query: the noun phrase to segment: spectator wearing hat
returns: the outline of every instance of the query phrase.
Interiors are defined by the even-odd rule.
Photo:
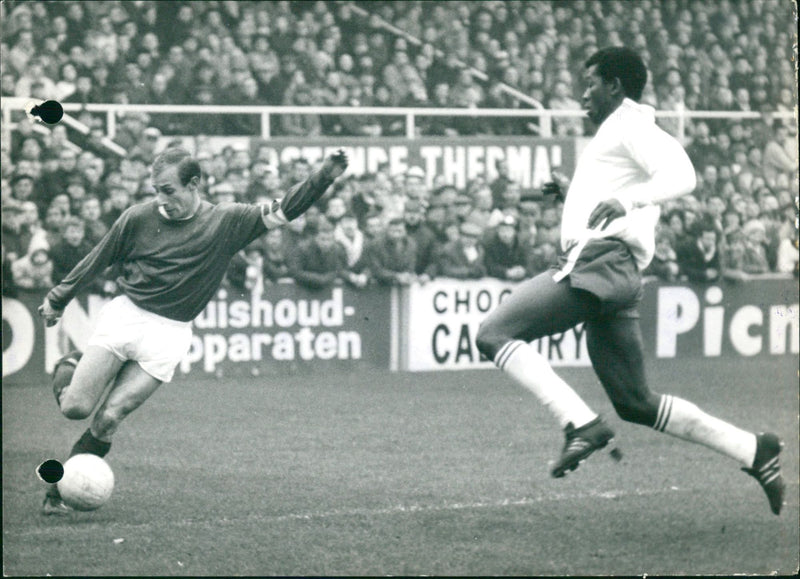
[[[428,198],[429,194],[426,182],[426,177],[425,172],[420,166],[412,166],[406,171],[404,185],[406,197],[422,202],[426,202]]]
[[[448,221],[448,212],[444,200],[439,196],[433,196],[427,208],[424,226],[432,233],[436,246],[441,247],[449,240],[446,232],[446,228]]]
[[[521,195],[518,205],[518,212],[519,230],[523,232],[527,231],[532,226],[536,226],[538,231],[538,225],[541,219],[542,211],[542,204],[545,198],[541,194],[534,192],[526,192]]]
[[[416,261],[417,251],[416,242],[407,233],[405,222],[402,218],[393,218],[388,223],[385,234],[371,241],[365,251],[365,260],[372,276],[380,285],[408,285],[416,280]]]
[[[465,221],[459,228],[459,238],[449,242],[436,253],[426,273],[432,278],[439,277],[446,277],[458,279],[478,279],[487,275],[483,248],[480,243],[480,238],[483,233],[479,226]]]
[[[334,226],[324,218],[320,218],[313,237],[298,247],[289,257],[289,266],[291,274],[297,284],[312,289],[324,289],[340,283],[347,282],[357,287],[364,287],[368,280],[366,274],[353,272],[347,265],[347,256],[345,250],[334,238]]]
[[[416,246],[415,267],[415,273],[422,274],[427,268],[430,263],[433,250],[436,244],[436,239],[432,230],[425,225],[425,205],[416,199],[408,199],[404,208],[403,219],[405,223],[407,236],[414,240]]]
[[[504,280],[519,281],[526,276],[527,251],[525,246],[520,239],[517,228],[518,222],[513,216],[508,215],[498,224],[486,232],[483,242],[485,266],[489,276]]]

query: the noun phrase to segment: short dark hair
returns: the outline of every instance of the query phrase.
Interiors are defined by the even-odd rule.
[[[157,156],[153,163],[152,172],[154,176],[158,174],[168,166],[178,165],[178,175],[181,185],[186,186],[195,176],[199,180],[202,175],[202,171],[199,162],[194,159],[189,151],[180,147],[173,147],[167,149]]]
[[[611,81],[615,78],[619,79],[626,97],[639,101],[647,81],[647,69],[640,55],[629,47],[615,47],[602,48],[588,58],[585,64],[585,69],[597,64],[597,71],[601,78],[607,81]]]

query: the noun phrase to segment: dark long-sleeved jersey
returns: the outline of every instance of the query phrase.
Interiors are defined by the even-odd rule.
[[[223,203],[216,205],[203,201],[195,215],[183,221],[169,220],[160,213],[156,202],[152,201],[127,209],[93,250],[48,294],[47,298],[54,309],[60,310],[108,266],[119,263],[123,274],[116,280],[119,289],[141,308],[173,320],[191,321],[204,309],[217,290],[232,256],[266,231],[270,222],[279,225],[280,221],[270,219],[270,211],[258,205]],[[318,172],[287,195],[282,205],[285,210],[286,201],[302,197],[318,198],[332,181]]]

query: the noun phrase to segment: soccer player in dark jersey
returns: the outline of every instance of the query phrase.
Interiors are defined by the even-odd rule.
[[[550,474],[558,478],[577,468],[580,462],[609,444],[615,433],[553,370],[547,360],[528,342],[564,331],[584,321],[588,351],[594,369],[620,418],[708,447],[738,461],[746,472],[756,478],[766,493],[772,512],[779,515],[785,490],[779,459],[782,444],[774,433],[753,434],[707,414],[692,403],[672,395],[653,393],[647,385],[637,307],[641,297],[641,272],[653,258],[655,226],[659,217],[659,202],[691,192],[695,186],[695,171],[680,143],[656,125],[653,108],[639,103],[648,74],[641,57],[630,49],[615,46],[597,52],[585,62],[583,105],[598,129],[580,157],[566,195],[562,218],[561,247],[563,253],[558,266],[523,283],[482,323],[476,339],[479,350],[499,368],[529,390],[547,407],[565,431],[566,443]]]
[[[122,421],[150,397],[165,382],[169,382],[191,343],[191,322],[215,295],[233,255],[271,228],[280,227],[305,212],[347,168],[348,160],[342,149],[326,158],[319,170],[267,206],[235,203],[212,204],[202,199],[199,189],[201,174],[200,164],[183,148],[168,148],[155,159],[152,168],[152,183],[157,193],[154,200],[128,208],[91,252],[46,296],[39,310],[48,325],[55,324],[70,300],[110,265],[119,265],[123,274],[116,280],[122,294],[103,307],[84,353],[72,352],[57,362],[53,377],[53,390],[61,412],[69,419],[82,419],[94,414],[89,428],[73,446],[70,456],[84,452],[104,457],[110,449],[112,437]],[[61,500],[56,485],[50,485],[43,504],[43,514],[61,514],[71,510]],[[109,383],[113,384],[103,397]]]

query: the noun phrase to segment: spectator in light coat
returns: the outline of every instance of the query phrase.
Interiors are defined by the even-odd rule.
[[[334,238],[346,250],[348,268],[357,268],[362,258],[365,248],[365,237],[362,231],[358,227],[358,222],[356,217],[351,213],[345,213],[338,221],[335,227]]]

